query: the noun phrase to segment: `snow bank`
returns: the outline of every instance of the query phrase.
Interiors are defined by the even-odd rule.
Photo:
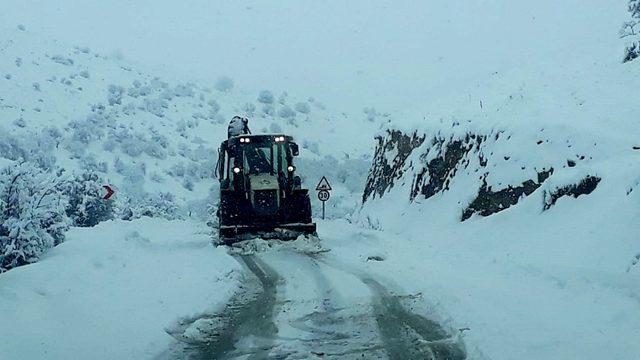
[[[410,296],[419,300],[413,310],[418,311],[453,329],[461,329],[470,359],[635,359],[640,349],[640,314],[636,311],[640,294],[640,273],[633,274],[598,269],[596,265],[587,266],[587,258],[580,264],[564,260],[578,258],[589,253],[590,246],[580,244],[587,230],[574,237],[568,235],[579,222],[553,227],[546,223],[538,225],[547,237],[531,234],[534,224],[527,224],[527,219],[497,219],[489,225],[465,229],[462,225],[425,223],[424,219],[410,218],[405,224],[424,224],[421,234],[408,239],[406,233],[396,234],[356,228],[344,221],[319,222],[323,244],[333,250],[328,255],[358,271],[367,272],[386,284],[395,284],[397,296]],[[604,252],[613,239],[608,237],[598,249]],[[576,254],[568,253],[568,247],[573,247]]]
[[[173,340],[164,330],[180,318],[208,311],[215,311],[227,301],[238,284],[240,265],[221,248],[212,248],[207,227],[195,222],[173,222],[146,218],[131,222],[116,221],[103,223],[94,228],[86,229],[75,228],[69,232],[67,241],[53,250],[39,263],[14,269],[0,277],[0,316],[4,325],[0,329],[0,353],[3,359],[61,359],[70,357],[92,359],[131,359],[150,358],[168,347]]]
[[[640,319],[636,310],[640,293],[638,266],[640,220],[638,181],[640,174],[637,130],[640,125],[635,100],[627,96],[640,86],[637,75],[640,64],[601,64],[535,77],[515,71],[497,76],[484,88],[486,97],[481,105],[452,101],[449,107],[431,109],[433,114],[417,125],[397,120],[381,133],[358,222],[365,227],[385,230],[377,235],[353,234],[358,240],[349,245],[336,241],[332,253],[351,253],[352,261],[397,281],[404,290],[424,294],[425,302],[459,328],[465,328],[466,343],[477,355],[493,359],[599,359],[603,358],[634,359],[639,351]],[[332,234],[337,227],[333,225],[324,229]],[[373,256],[385,261],[365,261]]]

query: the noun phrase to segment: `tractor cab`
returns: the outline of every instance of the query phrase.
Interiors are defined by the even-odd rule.
[[[240,238],[245,234],[256,234],[260,236],[290,232],[289,236],[315,233],[316,227],[311,220],[310,200],[307,189],[302,189],[300,177],[295,174],[294,157],[298,156],[299,149],[292,137],[280,134],[264,135],[247,135],[232,136],[221,144],[218,163],[218,175],[220,182],[220,204],[218,212],[221,238],[228,243]]]

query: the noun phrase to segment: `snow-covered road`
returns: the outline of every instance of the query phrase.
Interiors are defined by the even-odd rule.
[[[514,253],[507,258],[485,243],[474,245],[465,234],[413,239],[388,231],[367,230],[343,220],[318,221],[321,242],[286,242],[255,240],[236,248],[213,247],[206,225],[192,221],[170,221],[146,218],[133,221],[110,221],[91,228],[71,230],[68,240],[37,263],[14,269],[0,276],[0,317],[6,326],[0,326],[0,359],[63,359],[74,358],[111,359],[215,359],[392,358],[463,358],[463,349],[468,359],[637,359],[640,316],[637,312],[639,293],[637,274],[622,274],[549,264],[545,267],[519,262]]]
[[[339,262],[330,252],[305,252],[290,248],[283,249],[246,255],[234,255],[250,275],[245,286],[220,313],[208,314],[184,321],[168,332],[180,340],[173,348],[161,355],[161,359],[183,358],[196,359],[262,359],[267,358],[290,359],[325,358],[356,359],[465,359],[463,344],[437,323],[411,311],[411,296],[394,295],[381,281]]]

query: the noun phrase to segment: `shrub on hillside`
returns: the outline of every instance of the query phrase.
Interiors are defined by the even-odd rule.
[[[289,107],[285,105],[278,110],[278,115],[279,117],[287,119],[295,117],[295,112]]]
[[[99,175],[92,171],[88,171],[74,176],[70,181],[66,182],[63,190],[69,199],[69,204],[66,210],[66,215],[71,219],[73,226],[86,227],[92,227],[103,221],[109,220],[113,218],[113,206],[111,201],[106,201],[101,198],[101,193],[104,182]]]
[[[142,109],[158,117],[163,118],[165,115],[165,111],[169,106],[168,102],[162,98],[155,99],[144,99],[144,106]]]
[[[628,2],[627,9],[630,15],[630,19],[624,23],[620,31],[620,38],[627,40],[623,61],[624,62],[628,62],[640,57],[640,0],[629,0]]]
[[[306,114],[310,113],[311,109],[308,103],[304,102],[299,102],[295,104],[295,109],[296,111],[301,113]]]
[[[116,216],[121,219],[129,221],[143,217],[163,218],[170,220],[181,219],[182,217],[180,213],[173,194],[168,192],[157,192],[159,193],[146,194],[142,197],[136,198],[122,196],[119,200],[116,206]]]
[[[260,103],[267,104],[271,104],[273,103],[275,98],[272,92],[268,90],[262,90],[259,94],[257,99]]]
[[[69,200],[62,190],[64,180],[59,173],[46,172],[31,163],[22,162],[3,169],[0,173],[0,273],[15,267],[36,262],[44,252],[64,241],[64,233],[68,228],[69,222],[65,212]]]
[[[27,158],[27,152],[26,152],[18,138],[14,137],[3,131],[0,131],[0,157],[16,161]]]
[[[108,89],[108,93],[107,97],[109,105],[113,106],[114,105],[121,105],[122,103],[122,99],[125,92],[125,90],[122,86],[110,85],[109,85]]]
[[[234,85],[234,82],[231,78],[224,76],[217,78],[215,85],[214,84],[215,89],[221,92],[229,92],[233,89]]]

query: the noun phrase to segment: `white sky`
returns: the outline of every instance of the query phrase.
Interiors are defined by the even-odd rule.
[[[96,0],[1,0],[0,25],[12,27],[21,22],[31,31],[42,33],[71,45],[84,45],[103,53],[121,52],[127,60],[187,78],[213,81],[217,76],[228,75],[235,80],[237,89],[255,92],[262,89],[283,90],[302,96],[313,96],[333,106],[351,110],[371,106],[383,111],[391,111],[421,103],[448,90],[473,86],[496,72],[515,68],[549,70],[560,62],[574,67],[588,62],[619,61],[621,49],[617,36],[626,1],[614,6],[610,0],[546,0],[534,1],[512,0],[347,1],[329,0],[236,1]]]

